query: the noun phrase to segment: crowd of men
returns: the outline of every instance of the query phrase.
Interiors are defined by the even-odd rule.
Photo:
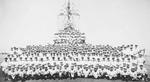
[[[114,47],[107,45],[106,46],[102,45],[92,46],[93,45],[75,46],[69,46],[71,47],[65,46],[61,46],[47,45],[45,46],[28,46],[25,48],[15,48],[17,47],[12,48],[13,52],[12,54],[8,54],[4,61],[1,63],[2,71],[3,71],[6,78],[6,79],[17,80],[41,79],[64,79],[68,78],[72,79],[79,78],[84,78],[105,79],[109,79],[114,80],[118,79],[123,80],[144,80],[148,77],[146,68],[144,66],[145,61],[144,58],[144,50],[138,50],[138,46],[136,45],[131,45]],[[128,54],[124,52],[128,49],[133,53]]]

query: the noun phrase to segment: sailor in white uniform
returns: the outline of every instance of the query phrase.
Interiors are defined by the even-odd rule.
[[[137,70],[138,78],[144,80],[147,78],[147,72],[146,67],[145,69],[143,65],[139,65],[141,66],[138,66]]]
[[[131,68],[131,74],[130,74],[132,78],[132,80],[137,80],[137,68],[133,67],[135,68]]]
[[[83,72],[84,72],[84,77],[87,78],[89,74],[89,69],[87,68],[85,68]]]
[[[71,76],[70,76],[73,80],[74,77],[74,72],[75,74],[74,69],[74,67],[71,67],[70,72]]]
[[[93,75],[96,80],[99,76],[99,71],[96,67],[93,72]]]
[[[14,80],[15,80],[16,75],[15,70],[15,68],[13,68],[12,70],[11,68],[10,76],[11,74],[11,79]]]
[[[78,77],[81,77],[81,69],[79,65],[77,67],[77,73]]]

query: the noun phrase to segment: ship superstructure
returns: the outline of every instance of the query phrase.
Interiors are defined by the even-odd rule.
[[[146,76],[147,73],[145,68],[144,67],[145,60],[144,59],[145,49],[138,50],[138,45],[125,45],[114,47],[113,47],[109,45],[94,45],[86,43],[86,39],[85,34],[76,29],[74,24],[73,21],[73,16],[75,15],[79,15],[79,14],[72,11],[71,8],[70,0],[68,0],[68,2],[64,12],[60,13],[61,16],[65,16],[66,21],[64,25],[65,27],[61,30],[54,34],[56,37],[54,40],[54,44],[42,45],[29,45],[24,48],[20,48],[14,47],[10,49],[13,51],[13,54],[8,54],[4,61],[1,65],[4,72],[13,79],[24,78],[29,79],[26,77],[35,78],[33,79],[42,78],[39,76],[41,76],[47,79],[56,78],[60,77],[61,78],[69,77],[71,78],[80,77],[89,78],[87,77],[102,78],[117,79],[118,75],[123,76],[125,79],[127,74],[132,80],[138,80],[145,77],[142,76]],[[124,53],[128,50],[131,53]],[[139,76],[139,77],[134,76],[136,75]]]

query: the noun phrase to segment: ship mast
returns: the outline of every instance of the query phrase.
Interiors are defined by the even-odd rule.
[[[64,8],[64,12],[60,13],[60,16],[64,16],[66,20],[65,21],[65,28],[63,29],[69,28],[73,29],[74,28],[73,19],[74,16],[79,16],[79,14],[75,12],[74,11],[71,7],[71,1],[69,0],[67,1],[67,5],[65,9]]]
[[[70,4],[70,0],[68,0],[67,9],[66,7],[67,15],[67,21],[71,23],[71,18],[72,14]]]

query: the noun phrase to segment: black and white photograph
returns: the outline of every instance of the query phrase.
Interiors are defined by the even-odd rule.
[[[0,82],[150,82],[150,0],[0,0]]]

